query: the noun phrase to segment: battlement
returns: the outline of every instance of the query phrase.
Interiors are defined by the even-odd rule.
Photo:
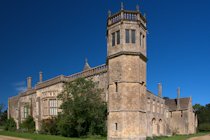
[[[87,77],[95,75],[100,73],[107,72],[107,65],[103,64],[103,65],[98,66],[90,69],[90,70],[83,71],[75,74],[73,74],[69,76],[68,77],[68,81],[72,81],[78,78],[83,77]]]
[[[146,18],[145,14],[144,17],[139,10],[139,8],[137,5],[136,10],[137,11],[134,11],[124,10],[123,5],[121,5],[121,10],[118,12],[114,14],[111,14],[111,11],[109,11],[108,16],[107,22],[108,26],[110,26],[119,22],[124,21],[140,21],[146,28]]]
[[[62,82],[69,82],[74,80],[78,78],[84,77],[84,78],[88,77],[102,73],[107,72],[107,65],[104,64],[90,69],[88,70],[87,70],[77,73],[73,74],[69,76],[60,75],[51,79],[44,81],[41,83],[39,83],[37,84],[35,89],[39,89],[49,86]]]

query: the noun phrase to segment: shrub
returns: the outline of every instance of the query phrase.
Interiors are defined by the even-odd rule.
[[[8,131],[15,131],[16,129],[16,123],[13,118],[9,118],[11,119],[7,119],[5,125],[5,130]]]
[[[20,128],[22,131],[31,132],[31,133],[35,131],[35,124],[34,120],[32,116],[29,116],[21,123]]]
[[[203,123],[198,125],[200,126],[198,127],[199,131],[210,131],[210,123]]]
[[[57,118],[53,117],[54,118],[50,118],[48,119],[42,120],[41,127],[41,133],[47,134],[56,135],[58,134],[57,123]]]

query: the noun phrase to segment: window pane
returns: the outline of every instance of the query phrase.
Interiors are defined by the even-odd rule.
[[[135,30],[133,30],[131,31],[132,39],[132,43],[135,43],[136,39]]]
[[[117,44],[120,44],[120,31],[117,31]]]
[[[130,30],[126,29],[126,43],[129,43],[130,42],[129,35],[129,31]]]
[[[112,46],[115,46],[115,33],[112,33]]]
[[[50,115],[57,115],[57,100],[55,99],[51,99],[49,100],[50,104],[50,108],[49,109]]]

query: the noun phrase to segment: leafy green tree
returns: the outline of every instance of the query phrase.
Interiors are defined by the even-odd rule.
[[[28,116],[21,124],[20,127],[22,131],[31,132],[31,133],[35,131],[35,124],[34,120],[32,116]]]
[[[202,111],[200,110],[204,107],[203,106],[199,104],[195,104],[193,107],[193,108],[197,114],[198,113],[200,112],[198,111]]]
[[[193,107],[197,115],[198,119],[198,130],[201,131],[210,131],[210,104],[208,104],[204,106],[203,106],[199,104],[195,104]]]
[[[4,126],[6,124],[7,118],[7,110],[5,110],[2,114],[1,112],[0,119],[0,126]]]
[[[101,89],[97,88],[96,84],[91,80],[87,80],[83,78],[80,78],[65,84],[64,90],[62,94],[60,94],[59,98],[62,102],[61,108],[63,112],[58,115],[58,129],[61,135],[66,136],[70,136],[77,137],[89,135],[106,135],[106,117],[107,107],[106,103],[102,100],[102,95],[105,92]]]
[[[5,108],[5,105],[4,104],[0,104],[0,117],[3,113]]]

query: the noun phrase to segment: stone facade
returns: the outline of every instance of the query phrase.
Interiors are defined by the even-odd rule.
[[[173,135],[173,133],[182,134],[189,134],[196,133],[197,123],[197,119],[192,107],[192,98],[180,98],[178,95],[177,99],[162,99],[162,87],[159,83],[158,97],[147,89],[146,75],[147,59],[146,51],[147,49],[146,39],[147,35],[146,19],[139,11],[138,6],[136,11],[125,11],[122,4],[121,9],[118,13],[114,14],[109,13],[107,21],[107,63],[93,68],[91,68],[86,60],[83,71],[72,75],[67,76],[61,75],[51,79],[43,81],[42,73],[39,74],[40,80],[33,88],[31,84],[32,77],[27,78],[28,88],[27,90],[14,97],[9,98],[8,105],[8,117],[11,117],[15,119],[18,129],[20,123],[29,115],[33,116],[36,123],[36,130],[40,130],[41,120],[55,116],[61,111],[59,108],[61,102],[57,100],[57,95],[62,92],[64,84],[80,77],[91,79],[97,84],[99,88],[103,88],[104,92],[103,99],[108,102],[108,139],[111,140],[119,139],[126,140],[130,139],[135,140],[145,140],[147,136]]]

